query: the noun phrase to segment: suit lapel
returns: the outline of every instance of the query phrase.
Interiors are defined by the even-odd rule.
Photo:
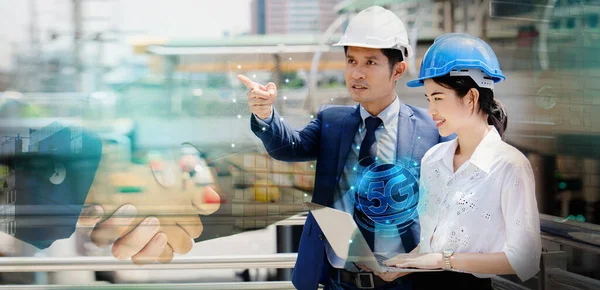
[[[397,146],[396,159],[403,157],[408,157],[412,158],[413,153],[416,140],[416,122],[413,116],[415,114],[410,107],[403,103],[401,103],[400,107],[400,111],[398,119]]]
[[[361,107],[357,106],[355,111],[351,114],[345,117],[342,126],[340,134],[340,142],[338,160],[337,167],[337,174],[336,185],[339,181],[340,177],[343,171],[343,168],[346,163],[350,148],[353,142],[361,120],[360,113],[360,108]]]

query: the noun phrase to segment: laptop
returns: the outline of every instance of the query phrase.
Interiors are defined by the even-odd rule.
[[[375,272],[421,272],[442,271],[442,269],[432,269],[402,268],[386,266],[383,262],[391,257],[372,252],[369,246],[353,218],[349,213],[321,205],[310,202],[305,202],[320,227],[336,255],[347,262],[345,264],[363,265],[369,268]]]

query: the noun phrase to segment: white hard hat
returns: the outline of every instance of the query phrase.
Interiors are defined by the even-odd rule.
[[[379,6],[372,6],[363,10],[354,17],[350,22],[344,34],[338,43],[333,46],[351,46],[371,48],[390,49],[394,49],[401,50],[405,58],[407,58],[412,55],[412,49],[409,43],[407,32],[402,21],[391,11]]]

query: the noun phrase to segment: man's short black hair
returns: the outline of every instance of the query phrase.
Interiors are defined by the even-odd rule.
[[[380,49],[384,55],[388,58],[389,68],[390,66],[390,74],[394,73],[393,72],[394,65],[399,62],[403,62],[404,58],[401,50],[393,49]],[[344,46],[344,50],[346,55],[347,55],[348,46]]]

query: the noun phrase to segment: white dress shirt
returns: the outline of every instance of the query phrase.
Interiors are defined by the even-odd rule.
[[[520,151],[503,141],[495,128],[490,126],[491,130],[482,140],[470,158],[454,173],[453,160],[458,143],[457,139],[438,144],[430,149],[422,159],[420,183],[419,214],[421,225],[420,253],[440,252],[446,249],[452,249],[456,253],[485,253],[504,252],[510,264],[520,279],[524,281],[538,273],[541,249],[539,213],[535,196],[535,182],[531,166],[528,160]],[[479,277],[489,277],[494,275],[473,274]]]

